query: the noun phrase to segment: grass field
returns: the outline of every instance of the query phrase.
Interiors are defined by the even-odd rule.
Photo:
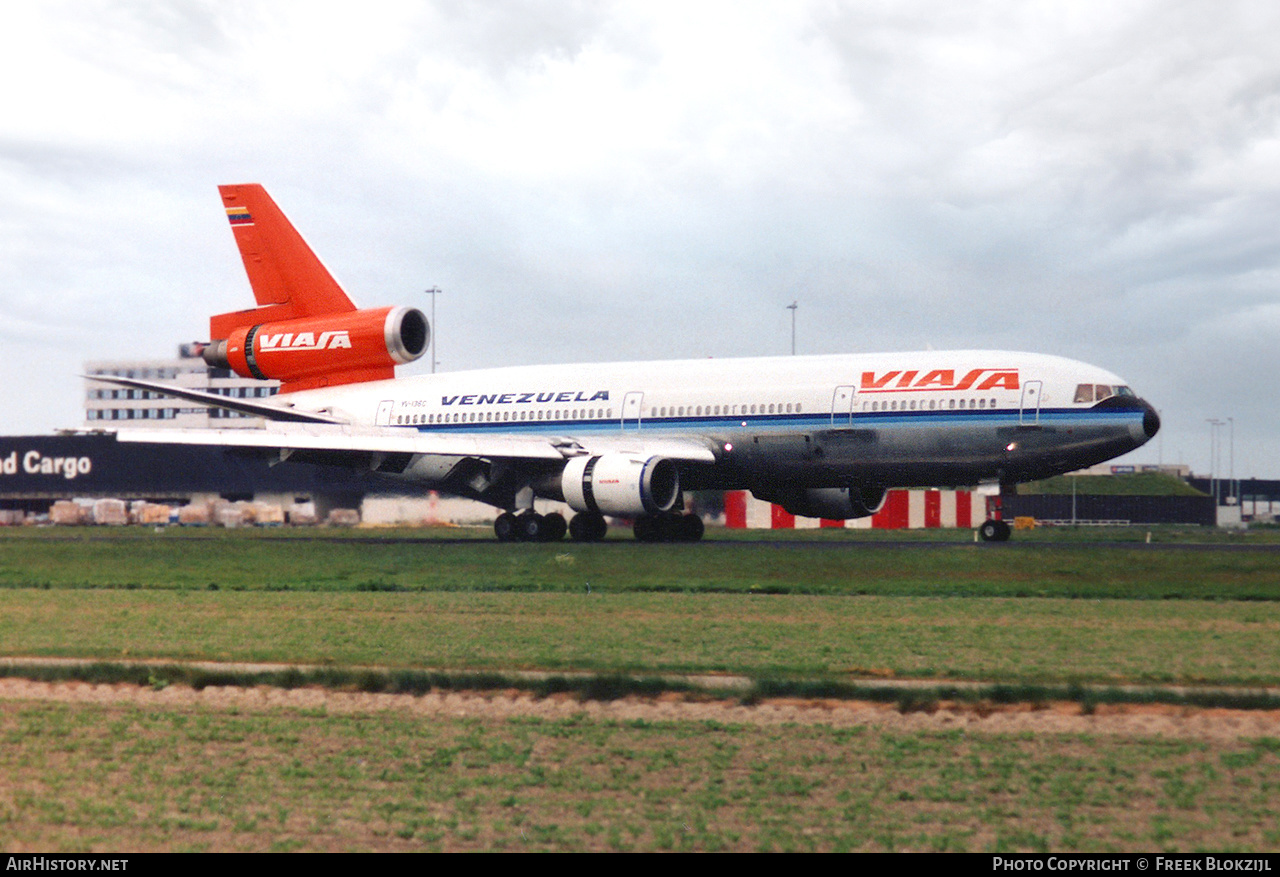
[[[906,544],[894,547],[858,544],[839,533],[816,545],[748,542],[659,547],[617,542],[594,545],[498,545],[486,541],[407,539],[400,534],[313,538],[216,531],[82,530],[65,535],[20,529],[0,536],[0,651],[11,656],[195,659],[467,669],[521,669],[948,678],[1029,682],[1280,684],[1280,551],[1203,546],[1192,551],[1141,546]]]
[[[782,540],[735,534],[695,545],[652,546],[619,539],[600,544],[495,544],[491,538],[432,538],[395,531],[301,532],[130,529],[124,530],[0,530],[0,588],[280,591],[375,591],[632,592],[979,597],[1037,597],[1280,601],[1280,550],[1239,550],[1274,545],[1280,533],[1269,531],[1236,538],[1192,531],[1206,543],[1181,543],[1179,531],[1158,532],[1157,540],[1179,540],[1183,549],[1110,541],[1117,533],[1137,541],[1143,534],[1129,529],[1106,532],[1107,546],[1096,545],[1099,534],[1065,529],[1019,533],[1015,545],[974,544],[951,530],[868,535],[852,531],[792,531]]]
[[[727,673],[747,675],[938,678],[1040,682],[1280,685],[1280,603],[983,598],[861,597],[640,593],[330,593],[24,590],[0,590],[0,639],[7,655],[97,658],[147,658],[493,670],[587,670],[605,673]]]
[[[1280,739],[1225,744],[1069,735],[1008,735],[963,731],[901,733],[874,729],[813,726],[758,727],[712,723],[520,718],[501,720],[421,718],[388,713],[341,715],[285,710],[249,713],[87,705],[7,705],[0,712],[0,771],[8,781],[0,796],[0,840],[7,850],[655,850],[840,851],[873,850],[978,851],[1268,850],[1280,843]]]
[[[324,666],[661,673],[725,673],[815,681],[926,677],[994,682],[1280,686],[1280,558],[1275,533],[1195,534],[1198,546],[1160,547],[1181,537],[1176,531],[1118,532],[1018,534],[1017,545],[974,545],[962,534],[797,533],[785,540],[744,534],[696,545],[499,545],[452,532],[446,540],[416,532],[290,532],[0,529],[0,657],[305,662]],[[895,732],[872,728],[722,726],[714,723],[343,715],[280,709],[247,714],[234,710],[0,701],[0,847],[8,849],[666,849],[1267,850],[1278,844],[1280,742],[1266,737],[1229,743],[1070,734],[1007,735],[976,730]]]

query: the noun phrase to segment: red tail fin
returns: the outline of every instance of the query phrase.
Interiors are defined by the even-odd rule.
[[[237,328],[268,322],[350,312],[357,309],[339,285],[260,184],[243,184],[218,187],[257,302],[257,308],[214,316],[210,323],[212,339],[225,339]]]
[[[431,333],[425,317],[416,308],[388,307],[359,311],[261,186],[249,184],[218,187],[259,307],[211,317],[211,343],[202,354],[212,367],[228,368],[245,377],[281,380],[281,393],[342,384],[394,378],[394,365],[414,361],[425,352]]]

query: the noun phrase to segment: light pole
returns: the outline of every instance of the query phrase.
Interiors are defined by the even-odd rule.
[[[1235,497],[1235,505],[1239,506],[1240,500],[1234,476],[1234,418],[1228,416],[1230,449],[1229,460],[1229,498]]]
[[[796,353],[796,313],[798,306],[798,301],[795,301],[786,308],[791,311],[792,318],[791,335],[791,354],[793,357]]]
[[[1216,476],[1218,449],[1216,436],[1218,427],[1223,426],[1224,422],[1211,417],[1205,421],[1210,425],[1211,439],[1210,474],[1210,483],[1211,493],[1215,499],[1215,507],[1220,505],[1220,496]]]
[[[429,338],[431,351],[431,373],[434,374],[438,363],[437,356],[437,340],[438,334],[436,320],[436,298],[442,291],[438,287],[434,286],[424,291],[431,296],[431,318],[429,330],[430,332]]]

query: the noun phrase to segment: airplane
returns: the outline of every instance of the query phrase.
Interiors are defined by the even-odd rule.
[[[942,351],[509,367],[395,378],[395,366],[416,360],[428,350],[431,326],[416,307],[357,308],[261,185],[247,184],[218,187],[258,306],[212,317],[204,358],[210,367],[281,384],[278,395],[254,401],[137,379],[94,375],[93,380],[150,391],[265,419],[261,428],[118,430],[118,440],[219,446],[255,450],[276,462],[317,462],[369,470],[399,479],[412,489],[435,490],[478,500],[502,510],[493,525],[499,541],[599,541],[608,531],[606,516],[630,520],[640,541],[696,541],[704,534],[701,518],[683,512],[685,491],[744,489],[799,516],[846,520],[876,513],[891,488],[1011,485],[1073,471],[1119,456],[1148,442],[1161,427],[1158,412],[1115,373],[1058,356],[993,350]],[[978,529],[985,541],[1006,541],[1011,534],[997,497],[993,514]],[[571,520],[534,510],[537,500],[560,500],[575,512]]]

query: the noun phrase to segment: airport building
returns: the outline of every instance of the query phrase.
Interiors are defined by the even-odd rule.
[[[224,428],[261,426],[261,419],[222,409],[211,409],[146,390],[118,387],[92,380],[93,375],[118,376],[171,384],[234,398],[261,399],[278,393],[279,382],[244,378],[226,369],[209,368],[200,356],[201,344],[181,344],[176,358],[168,360],[102,361],[85,363],[86,386],[84,402],[84,427],[89,429],[116,427],[123,421],[147,421],[127,424],[133,427],[157,427]]]
[[[334,509],[357,510],[366,495],[392,489],[379,475],[344,468],[301,463],[275,467],[259,456],[209,447],[117,442],[115,435],[107,432],[78,432],[69,434],[0,437],[0,508],[7,523],[19,523],[27,516],[48,515],[55,503],[78,501],[88,505],[100,500],[168,506],[174,513],[187,506],[205,507],[210,517],[217,503],[244,503],[277,509],[268,516],[274,521],[326,519]]]

